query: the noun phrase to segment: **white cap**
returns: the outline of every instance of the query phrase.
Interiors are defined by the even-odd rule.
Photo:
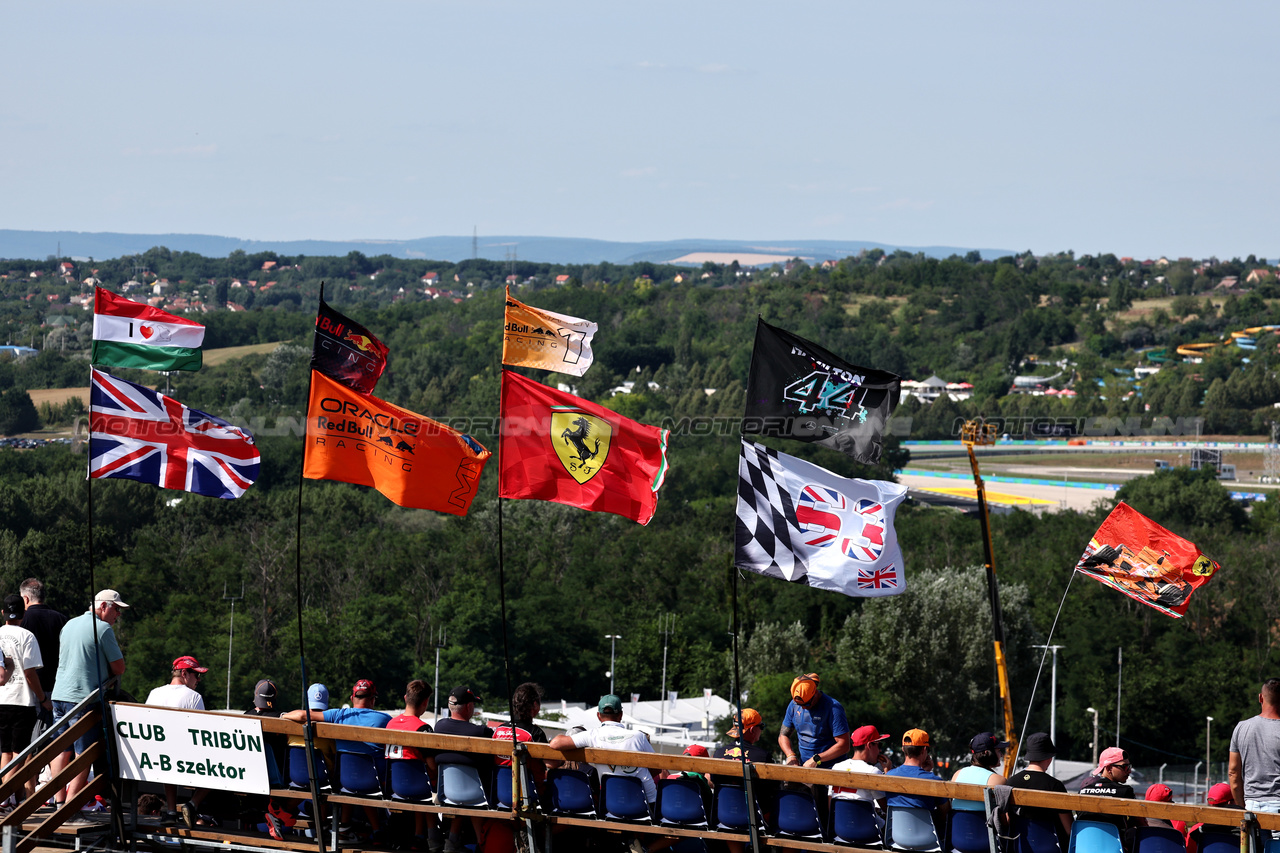
[[[115,590],[107,589],[99,592],[95,598],[95,604],[106,603],[113,604],[121,608],[127,608],[130,606],[121,600],[120,593]]]

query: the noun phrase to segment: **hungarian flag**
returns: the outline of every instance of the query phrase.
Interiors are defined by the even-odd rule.
[[[172,370],[199,370],[202,365],[202,346],[205,329],[203,325],[97,287],[95,291],[95,300],[91,355],[91,363],[97,365],[165,371]]]
[[[891,482],[844,478],[810,463],[755,443],[741,442],[735,547],[735,566],[765,575],[857,597],[881,597],[904,593],[906,586],[903,560],[894,529],[896,509],[904,499],[908,488]]]
[[[748,385],[743,433],[789,438],[832,448],[864,463],[876,463],[882,454],[884,429],[900,398],[900,376],[851,364],[818,345],[759,320],[757,329]]]
[[[666,450],[669,431],[635,422],[601,406],[505,370],[502,377],[499,497],[553,501],[589,510],[614,513],[647,525],[656,511],[657,495],[667,472]]]
[[[511,297],[509,286],[506,297],[502,363],[507,365],[543,369],[578,376],[583,376],[593,360],[591,342],[599,327],[593,322],[526,305]]]
[[[312,364],[314,369],[361,393],[371,394],[385,369],[388,348],[366,328],[342,315],[321,299],[316,320]]]
[[[90,408],[89,478],[131,478],[167,489],[182,490],[217,498],[236,498],[243,495],[259,474],[260,456],[251,433],[149,389],[91,367]]]
[[[1097,530],[1077,565],[1076,570],[1172,617],[1179,618],[1185,614],[1192,593],[1207,582],[1220,568],[1219,564],[1202,554],[1195,544],[1172,533],[1121,501]]]
[[[397,505],[465,515],[476,494],[480,475],[491,453],[472,438],[442,424],[353,389],[313,369],[312,374],[303,470],[304,477],[372,486]]]

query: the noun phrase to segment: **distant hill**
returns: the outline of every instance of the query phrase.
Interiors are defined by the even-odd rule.
[[[102,232],[0,230],[0,258],[41,259],[56,254],[60,246],[63,257],[106,259],[142,253],[156,246],[223,258],[238,249],[250,254],[272,250],[283,255],[340,256],[356,250],[372,257],[381,254],[457,262],[473,256],[471,236],[438,236],[410,240],[290,241],[264,241],[198,234],[131,234]],[[936,257],[967,254],[971,248],[943,246],[905,246],[864,241],[800,240],[713,240],[691,239],[644,242],[626,242],[571,238],[524,236],[483,236],[478,239],[477,253],[482,259],[505,260],[512,251],[519,260],[549,263],[582,264],[606,262],[626,264],[642,261],[669,263],[686,256],[711,253],[716,255],[771,256],[782,259],[798,256],[815,261],[837,259],[878,248],[890,252],[900,249]],[[1013,250],[979,248],[984,260],[1014,254]]]

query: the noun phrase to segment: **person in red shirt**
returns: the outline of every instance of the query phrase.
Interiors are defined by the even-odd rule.
[[[404,710],[387,724],[386,729],[414,732],[432,732],[432,727],[421,719],[421,715],[427,708],[429,689],[423,680],[415,679],[408,683],[403,699],[405,704]],[[421,850],[443,847],[443,838],[440,832],[436,815],[414,811],[415,848]],[[385,754],[387,760],[409,760],[421,762],[433,778],[436,770],[434,758],[425,750],[414,747],[387,744]]]
[[[1168,786],[1161,783],[1155,783],[1148,788],[1145,795],[1145,800],[1151,802],[1173,802],[1173,792]],[[1147,826],[1171,828],[1175,829],[1183,835],[1185,840],[1187,832],[1185,821],[1177,820],[1171,820],[1147,817]]]

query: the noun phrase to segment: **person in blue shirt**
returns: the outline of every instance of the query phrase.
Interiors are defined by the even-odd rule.
[[[786,764],[817,768],[829,767],[847,756],[850,746],[850,731],[845,711],[840,703],[821,691],[819,677],[815,672],[794,679],[791,688],[792,700],[787,707],[777,740]],[[798,737],[798,746],[792,739]]]
[[[905,757],[902,765],[889,771],[886,775],[917,779],[926,779],[942,782],[942,778],[932,772],[932,758],[930,754],[930,740],[928,732],[920,729],[911,729],[903,735],[902,743]],[[887,799],[887,806],[891,808],[898,807],[923,808],[942,814],[947,809],[948,801],[942,798],[911,794],[891,793]]]

